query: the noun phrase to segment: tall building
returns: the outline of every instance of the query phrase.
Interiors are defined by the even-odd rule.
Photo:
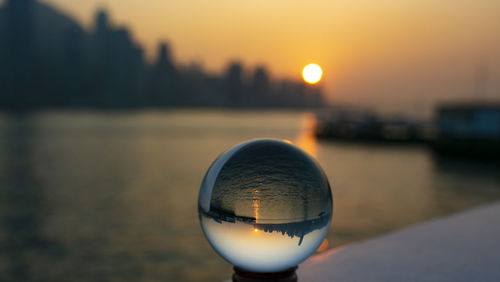
[[[229,65],[226,76],[227,100],[230,106],[238,107],[243,106],[244,98],[243,68],[240,62],[234,62]]]
[[[68,92],[66,88],[71,81],[76,82],[68,77],[71,73],[65,70],[79,68],[78,64],[74,65],[76,57],[81,56],[82,46],[78,46],[80,36],[83,36],[83,31],[79,25],[68,17],[46,5],[34,0],[9,0],[0,10],[0,68],[1,89],[0,102],[0,107],[13,109],[18,108],[31,108],[52,105],[66,105],[68,98]]]
[[[150,102],[153,107],[178,106],[183,104],[183,93],[181,93],[180,84],[180,78],[177,70],[174,64],[169,45],[164,42],[159,44],[156,62],[152,69],[151,82],[150,84],[151,88],[151,97]]]
[[[1,64],[2,84],[3,88],[2,102],[7,104],[11,107],[19,107],[25,104],[29,104],[33,103],[36,97],[32,91],[32,84],[37,72],[32,68],[35,63],[34,36],[34,2],[30,0],[23,0],[19,1],[9,0],[5,5],[1,14],[2,18],[1,31],[1,45],[3,46]]]
[[[267,70],[263,67],[258,67],[255,71],[252,79],[251,86],[251,106],[269,106],[270,102],[270,97],[271,93],[269,77]]]
[[[109,22],[106,11],[101,10],[96,13],[95,20],[95,27],[90,36],[88,55],[90,80],[89,87],[96,105],[102,107],[131,107],[142,105],[145,99],[144,93],[140,92],[144,82],[143,71],[144,73],[143,53],[142,49],[132,40],[130,34],[126,29],[113,27]]]

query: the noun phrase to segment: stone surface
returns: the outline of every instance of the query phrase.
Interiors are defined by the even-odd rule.
[[[458,282],[463,281],[500,281],[500,203],[496,203],[417,225],[383,236],[362,242],[331,250],[325,253],[312,257],[299,266],[298,273],[299,281],[330,281],[334,282],[347,281],[439,281],[443,282],[448,281]]]

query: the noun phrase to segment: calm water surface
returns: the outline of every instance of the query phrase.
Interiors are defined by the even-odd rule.
[[[53,112],[14,116],[3,114],[0,118],[0,281],[221,281],[230,277],[233,268],[214,252],[204,238],[198,221],[197,204],[199,187],[205,172],[216,157],[230,147],[248,139],[266,137],[290,140],[318,159],[328,176],[333,187],[334,205],[333,222],[326,240],[320,248],[325,249],[376,236],[412,224],[500,199],[500,177],[498,165],[435,159],[424,147],[396,147],[353,144],[319,141],[311,134],[312,116],[306,113],[289,112],[170,111],[166,112],[113,113]]]

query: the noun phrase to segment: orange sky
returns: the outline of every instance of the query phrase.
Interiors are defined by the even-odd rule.
[[[201,62],[207,70],[219,72],[223,70],[230,59],[239,59],[250,68],[260,64],[267,65],[273,76],[299,78],[303,66],[311,61],[321,65],[325,72],[323,87],[330,101],[352,102],[384,107],[390,110],[409,110],[419,111],[438,99],[459,96],[477,97],[475,82],[476,71],[480,65],[488,67],[487,95],[500,97],[500,1],[492,0],[377,0],[209,0],[44,0],[73,15],[87,27],[91,28],[94,12],[101,5],[108,9],[115,24],[129,26],[134,36],[146,49],[148,56],[153,57],[158,40],[168,40],[171,44],[176,60],[184,64],[194,61]]]

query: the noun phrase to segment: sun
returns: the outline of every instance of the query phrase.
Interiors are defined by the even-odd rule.
[[[309,64],[303,68],[302,75],[304,80],[308,83],[313,84],[318,83],[321,79],[323,72],[320,66],[316,64]]]

